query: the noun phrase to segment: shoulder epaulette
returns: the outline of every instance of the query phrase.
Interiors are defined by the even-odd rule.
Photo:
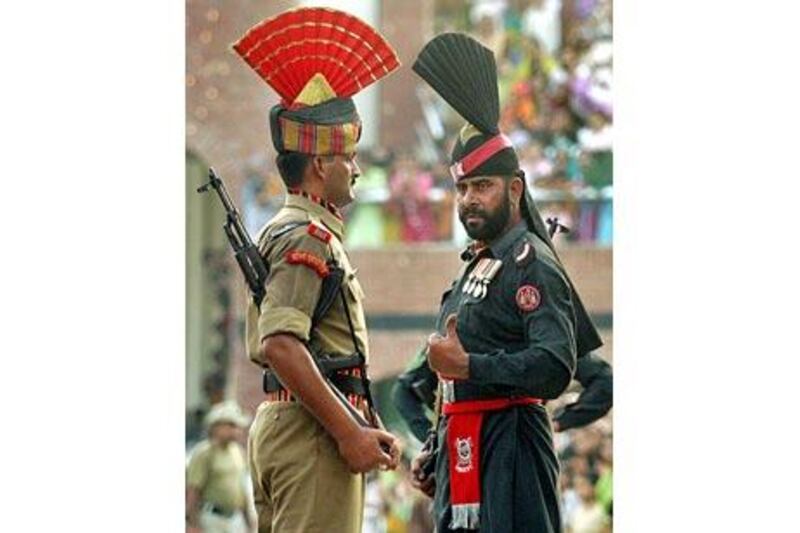
[[[293,221],[280,226],[269,234],[269,238],[272,239],[279,237],[295,229],[307,224],[306,221]]]
[[[320,224],[318,224],[312,221],[308,223],[307,230],[308,234],[321,241],[325,243],[329,243],[332,237],[332,233],[326,229]]]
[[[520,240],[513,250],[513,261],[519,266],[524,266],[529,264],[535,260],[537,256],[535,246],[531,239],[527,237]]]

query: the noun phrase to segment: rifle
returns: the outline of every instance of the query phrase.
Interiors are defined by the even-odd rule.
[[[209,182],[196,189],[198,193],[203,193],[212,188],[216,191],[226,212],[226,221],[223,227],[234,253],[235,258],[238,263],[257,306],[262,302],[265,295],[265,286],[269,270],[259,252],[242,223],[240,215],[230,198],[223,181],[217,176],[213,168],[209,168]]]
[[[213,168],[209,168],[209,182],[199,187],[196,192],[203,194],[211,188],[216,191],[226,212],[226,221],[223,227],[251,293],[255,304],[260,307],[266,293],[265,285],[269,274],[269,269],[241,221],[241,216],[229,196],[223,181],[216,174]],[[334,385],[321,367],[317,357],[311,351],[312,359],[332,392],[348,411],[358,424],[364,427],[377,427],[366,420],[362,414],[350,403],[342,392]]]

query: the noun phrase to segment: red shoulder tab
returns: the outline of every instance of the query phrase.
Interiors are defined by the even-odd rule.
[[[309,252],[297,250],[291,250],[286,253],[286,259],[289,264],[307,266],[317,273],[322,278],[326,278],[330,273],[327,263],[321,258]]]
[[[325,243],[329,243],[332,237],[332,235],[329,231],[311,221],[308,226],[307,231],[310,235]]]

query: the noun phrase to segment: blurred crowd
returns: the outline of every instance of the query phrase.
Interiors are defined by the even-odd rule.
[[[571,429],[555,434],[555,446],[561,468],[560,481],[561,503],[566,533],[605,533],[611,531],[613,507],[613,444],[612,413],[585,427]],[[550,403],[548,408],[555,409],[577,399],[577,392],[570,392]]]
[[[364,520],[362,529],[362,533],[433,533],[433,528],[431,499],[414,489],[409,482],[410,470],[409,462],[405,459],[396,471],[372,473],[367,479],[365,498]]]
[[[498,67],[501,114],[500,129],[512,139],[543,217],[557,216],[562,224],[572,229],[563,240],[608,246],[612,243],[613,137],[611,0],[478,0],[473,3],[438,1],[438,31],[467,31],[495,52]],[[377,247],[395,243],[450,242],[460,245],[467,239],[453,212],[453,186],[448,169],[450,142],[464,121],[422,83],[418,92],[426,123],[419,133],[418,146],[364,149],[358,153],[362,174],[356,185],[357,201],[345,211],[348,222],[347,244],[352,248]],[[245,217],[255,230],[269,218],[283,202],[278,174],[265,177],[255,171],[244,192]]]
[[[500,129],[510,137],[520,157],[520,163],[544,217],[556,215],[567,226],[574,229],[567,238],[572,241],[611,245],[611,205],[613,182],[612,32],[611,27],[611,0],[486,0],[471,3],[468,14],[468,32],[495,52],[499,72],[501,115]],[[444,121],[446,130],[461,126],[452,116]],[[450,22],[442,31],[460,30]],[[451,16],[448,21],[459,20]]]
[[[562,512],[567,533],[597,533],[610,531],[613,512],[612,474],[613,470],[612,435],[610,425],[601,421],[584,428],[578,428],[558,435],[557,444],[561,467]]]

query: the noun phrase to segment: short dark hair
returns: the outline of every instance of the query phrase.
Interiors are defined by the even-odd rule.
[[[287,187],[296,188],[302,184],[306,167],[311,163],[313,156],[308,154],[292,151],[279,152],[276,158],[276,164],[280,175]]]

